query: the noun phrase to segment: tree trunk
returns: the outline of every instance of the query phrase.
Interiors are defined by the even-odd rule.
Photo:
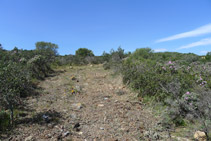
[[[13,127],[14,119],[14,110],[12,105],[10,108],[10,114],[11,124]]]

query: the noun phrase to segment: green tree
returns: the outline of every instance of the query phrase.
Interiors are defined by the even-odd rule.
[[[108,53],[107,53],[104,51],[102,55],[102,58],[104,62],[107,61],[105,62],[109,62],[109,61],[111,57],[112,56]]]
[[[12,62],[7,65],[3,67],[0,68],[0,102],[0,107],[10,110],[11,124],[13,124],[14,118],[14,109],[18,107],[22,104],[21,99],[21,97],[24,97],[30,93],[32,93],[33,87],[31,82],[28,77],[28,73],[26,69],[24,68],[19,64]]]
[[[211,52],[208,52],[205,57],[206,60],[211,61]]]
[[[0,50],[4,49],[3,48],[1,43],[0,46]]]
[[[54,60],[55,56],[59,55],[58,54],[57,49],[58,49],[58,45],[50,42],[45,42],[41,41],[43,42],[38,42],[34,45],[36,45],[36,49],[39,54],[45,56],[48,61],[52,62]]]
[[[76,56],[79,56],[84,58],[88,56],[94,56],[93,52],[90,50],[86,48],[79,48],[76,52]]]

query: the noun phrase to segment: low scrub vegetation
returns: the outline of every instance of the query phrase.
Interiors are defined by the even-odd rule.
[[[90,50],[86,48],[78,48],[80,49],[76,50],[75,55],[69,55],[61,56],[57,56],[56,60],[54,64],[55,65],[61,66],[66,65],[81,65],[94,64],[98,64],[103,63],[104,60],[103,59],[101,56],[95,56],[93,52]]]
[[[120,47],[116,50],[111,50],[109,54],[105,52],[100,56],[95,56],[91,50],[85,48],[81,48],[76,51],[75,55],[71,55],[59,56],[57,50],[59,45],[47,42],[36,42],[36,50],[20,50],[16,47],[10,51],[4,50],[0,45],[0,102],[0,131],[1,131],[14,124],[14,109],[17,109],[23,106],[23,99],[33,93],[36,89],[34,84],[34,80],[41,80],[53,72],[52,66],[75,65],[98,64],[103,64],[104,69],[111,69],[121,74],[123,78],[123,83],[131,87],[134,91],[138,92],[138,96],[142,97],[155,105],[157,103],[162,104],[165,110],[162,111],[163,119],[162,125],[167,129],[170,129],[176,126],[184,126],[190,123],[196,122],[201,124],[202,129],[208,137],[211,131],[211,59],[211,52],[207,53],[207,55],[202,57],[191,53],[187,54],[172,52],[156,53],[149,48],[141,48],[132,53],[125,53],[123,49]]]
[[[45,42],[36,42],[36,49],[28,51],[29,50],[20,50],[15,47],[13,50],[9,51],[5,50],[1,47],[0,52],[1,55],[0,58],[0,102],[1,100],[0,107],[0,123],[1,127],[0,130],[4,130],[8,127],[14,124],[14,110],[19,108],[24,105],[23,99],[31,94],[34,94],[35,90],[35,86],[32,80],[39,79],[44,79],[49,74],[53,71],[50,66],[54,59],[56,55],[56,50],[58,46],[54,44]]]
[[[157,103],[162,103],[166,108],[167,106],[164,116],[163,125],[167,128],[177,126],[186,125],[185,121],[195,122],[194,121],[200,122],[207,136],[210,132],[211,124],[210,125],[211,113],[211,80],[211,65],[209,57],[211,55],[208,53],[206,57],[202,58],[194,54],[190,54],[170,53],[169,52],[163,53],[154,53],[151,49],[147,48],[141,48],[143,49],[138,49],[128,58],[122,63],[122,67],[121,72],[123,76],[123,82],[139,93],[139,96],[150,99],[150,102]]]

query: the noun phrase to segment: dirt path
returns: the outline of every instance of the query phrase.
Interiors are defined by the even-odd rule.
[[[38,85],[43,89],[41,96],[31,98],[27,101],[31,111],[29,111],[25,114],[19,114],[22,116],[18,126],[12,134],[9,140],[85,140],[89,141],[94,140],[106,140],[111,141],[124,140],[133,141],[140,140],[141,136],[147,132],[156,121],[149,111],[145,110],[140,101],[136,100],[135,95],[128,90],[122,83],[121,76],[117,76],[113,77],[111,72],[103,70],[102,66],[89,66],[64,69],[67,71],[53,77],[49,77]]]

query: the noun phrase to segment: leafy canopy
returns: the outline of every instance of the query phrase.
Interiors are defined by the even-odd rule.
[[[76,56],[85,57],[90,56],[94,56],[93,52],[90,50],[86,48],[79,48],[76,52]]]
[[[34,45],[36,45],[36,50],[40,52],[44,55],[50,56],[54,56],[58,55],[57,48],[58,50],[58,45],[50,42],[46,42],[40,41],[42,42],[38,42]]]

